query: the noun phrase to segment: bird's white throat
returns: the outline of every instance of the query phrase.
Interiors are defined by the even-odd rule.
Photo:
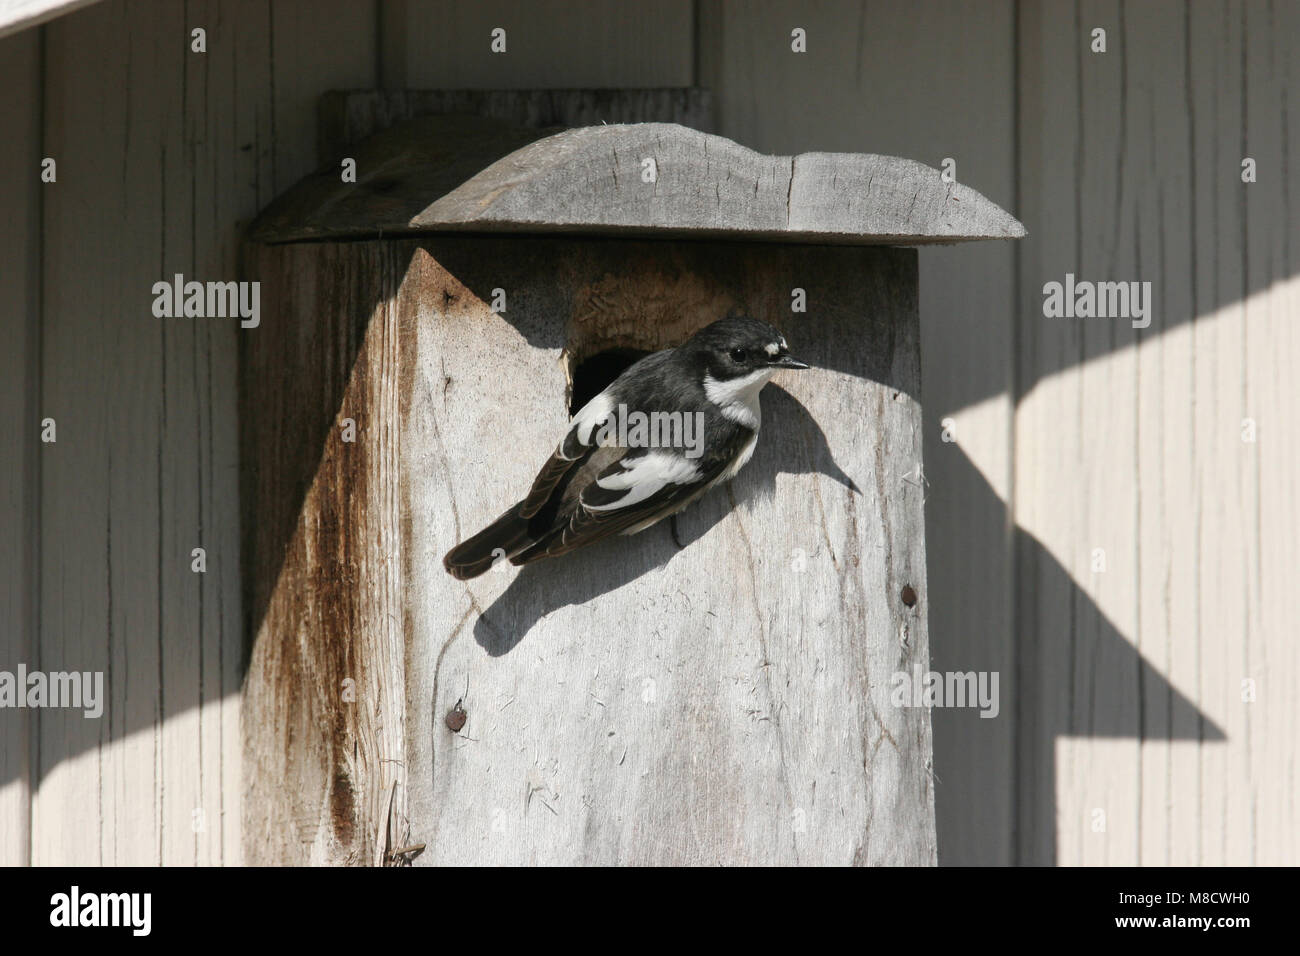
[[[704,387],[707,398],[717,406],[725,417],[754,430],[759,428],[761,421],[759,393],[776,371],[771,368],[761,368],[744,376],[732,379],[719,380],[706,373]]]

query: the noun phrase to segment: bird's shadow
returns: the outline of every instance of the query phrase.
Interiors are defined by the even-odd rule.
[[[501,656],[513,650],[542,618],[557,609],[586,603],[671,562],[678,552],[668,519],[633,537],[615,536],[557,559],[548,559],[522,567],[508,586],[476,620],[474,638],[491,656]],[[678,516],[677,531],[683,548],[691,547],[732,509],[754,496],[772,493],[778,473],[808,474],[817,472],[860,494],[857,484],[837,465],[822,429],[802,403],[775,383],[762,390],[761,397],[764,424],[753,459],[730,484],[714,490]],[[781,435],[785,449],[777,449],[774,441],[764,442],[764,431],[769,439]],[[802,455],[788,453],[789,441],[804,449]]]

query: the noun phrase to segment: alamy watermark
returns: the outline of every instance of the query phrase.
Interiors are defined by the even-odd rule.
[[[891,703],[898,708],[980,708],[980,718],[995,718],[1000,711],[999,688],[999,672],[934,672],[922,672],[918,667],[914,673],[896,672],[891,679]]]
[[[82,709],[84,718],[98,719],[103,713],[103,672],[57,672],[28,671],[26,665],[20,663],[15,671],[0,670],[0,708],[59,708]]]
[[[1131,320],[1132,328],[1146,328],[1151,324],[1152,308],[1152,283],[1148,281],[1117,282],[1081,280],[1076,281],[1074,274],[1066,273],[1065,282],[1049,281],[1043,285],[1043,315],[1048,318],[1121,318]]]
[[[597,428],[596,443],[602,447],[649,448],[682,448],[686,458],[698,458],[703,454],[704,446],[705,417],[703,413],[629,411],[625,404],[619,404],[616,410]]]
[[[114,927],[129,928],[136,937],[150,935],[152,894],[148,892],[95,893],[82,891],[78,885],[71,885],[69,892],[53,894],[50,899],[51,910],[49,920],[51,926],[59,928],[96,927]]]
[[[152,313],[157,318],[177,318],[181,317],[214,318],[239,317],[242,328],[256,328],[260,323],[260,281],[201,282],[192,280],[187,282],[182,274],[177,273],[172,282],[162,281],[154,283],[151,289],[154,298]]]

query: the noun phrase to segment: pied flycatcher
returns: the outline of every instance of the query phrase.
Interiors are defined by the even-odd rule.
[[[633,534],[686,507],[716,485],[733,477],[753,454],[761,421],[759,393],[777,369],[805,369],[810,367],[790,356],[784,337],[772,326],[749,317],[729,317],[708,325],[679,346],[653,353],[634,363],[573,416],[566,436],[540,471],[527,496],[483,530],[451,549],[443,559],[447,572],[460,579],[476,578],[503,557],[517,566],[564,553],[617,533]],[[646,422],[677,427],[675,440],[660,444],[644,427]],[[698,437],[695,443],[679,440],[691,434],[693,425]],[[635,427],[626,429],[626,419],[635,419]]]

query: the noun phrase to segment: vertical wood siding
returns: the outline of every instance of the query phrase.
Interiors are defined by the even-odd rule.
[[[1020,530],[1019,630],[1022,648],[1020,861],[1037,863],[1146,864],[1295,863],[1300,845],[1293,799],[1297,744],[1296,629],[1287,594],[1300,577],[1295,492],[1298,473],[1295,384],[1298,228],[1291,205],[1297,152],[1300,9],[1289,3],[1108,2],[1022,6],[1021,72],[1026,242],[1020,308],[1015,511]],[[1044,319],[1042,285],[1071,273],[1084,280],[1151,280],[1155,303],[1151,326],[1137,331],[1124,319]],[[1258,183],[1241,183],[1241,160],[1258,161]],[[1107,30],[1107,52],[1090,52],[1091,30]],[[1247,417],[1258,423],[1257,442],[1241,439]],[[1243,681],[1255,681],[1256,702],[1243,702]],[[1094,571],[1094,549],[1105,549],[1105,572]]]
[[[237,322],[218,319],[155,319],[150,286],[178,272],[200,280],[238,278],[239,229],[264,203],[315,165],[315,97],[329,87],[371,85],[375,77],[374,9],[371,4],[337,3],[327,16],[313,2],[192,1],[188,5],[110,1],[47,25],[43,150],[59,162],[59,183],[44,188],[42,414],[57,418],[59,442],[41,452],[41,608],[39,658],[44,669],[104,670],[108,703],[103,719],[87,720],[77,711],[44,711],[32,781],[33,863],[217,863],[239,861],[239,695],[244,644],[239,589],[236,385]],[[207,30],[207,54],[189,52],[189,31],[199,25]],[[207,573],[191,572],[191,549],[207,551]]]
[[[28,767],[29,715],[0,717],[0,861],[22,862],[30,811],[35,862],[235,862],[239,845],[238,699],[243,619],[237,586],[236,327],[233,322],[152,318],[150,284],[178,270],[199,279],[234,278],[239,225],[316,163],[316,97],[331,87],[712,85],[721,133],[760,150],[855,149],[958,162],[957,175],[1025,220],[1030,238],[1011,245],[920,252],[931,635],[937,669],[1002,671],[1002,715],[987,721],[968,711],[934,711],[940,862],[1294,862],[1300,855],[1295,789],[1297,651],[1286,597],[1299,576],[1294,315],[1300,302],[1293,201],[1300,133],[1296,4],[1280,2],[919,2],[586,5],[551,18],[524,4],[306,2],[112,0],[54,21],[35,31],[0,39],[0,96],[13,123],[0,154],[6,269],[0,271],[0,319],[12,347],[0,359],[5,448],[31,449],[40,417],[58,418],[59,444],[11,456],[0,478],[1,648],[58,667],[111,671],[111,709],[101,721],[45,711]],[[1151,279],[1157,304],[1152,325],[1042,318],[1042,284],[1071,272],[1084,279]],[[507,27],[510,54],[489,56],[486,30]],[[59,159],[59,183],[39,185],[39,156]],[[207,28],[208,54],[188,53],[188,29]],[[1087,52],[1092,27],[1108,29],[1108,53]],[[208,548],[207,576],[188,570],[193,546]],[[808,30],[808,54],[788,51],[793,26]],[[1258,160],[1259,182],[1239,182],[1244,155]],[[1241,419],[1257,422],[1258,442],[1241,442]],[[1257,701],[1241,703],[1241,681],[1256,681]],[[941,440],[941,418],[954,418],[956,442]],[[1090,571],[1096,547],[1106,549],[1107,571]]]

